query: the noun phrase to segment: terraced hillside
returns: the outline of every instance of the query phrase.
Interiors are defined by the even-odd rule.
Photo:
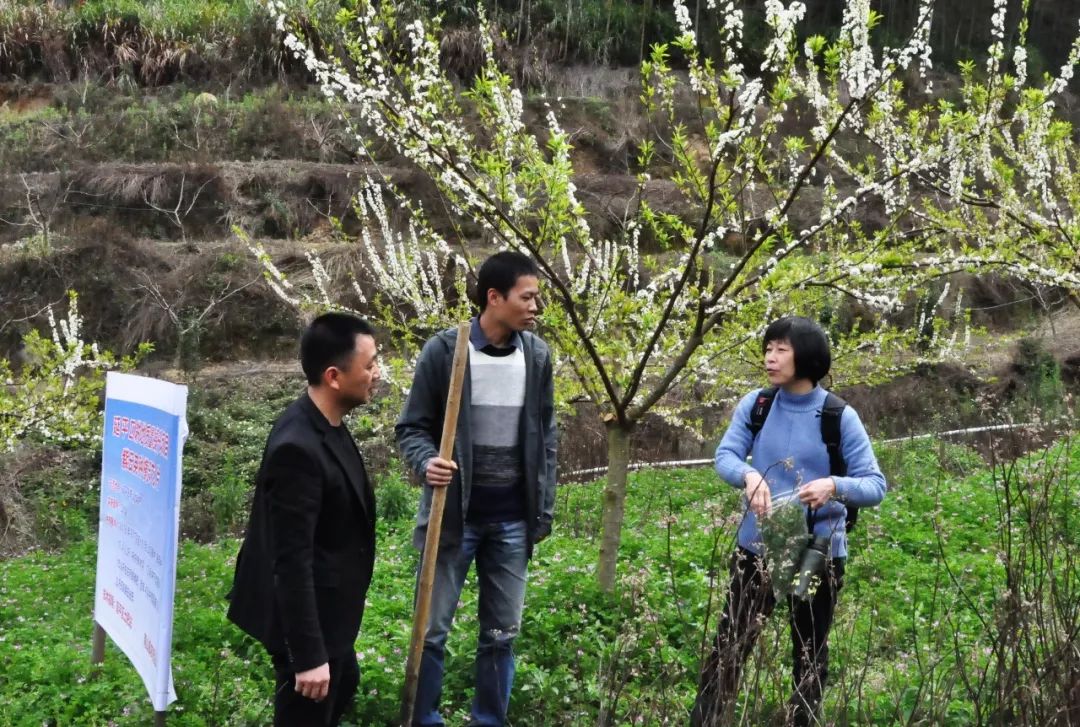
[[[17,358],[22,333],[41,323],[44,306],[62,301],[68,288],[80,291],[87,335],[120,352],[148,339],[157,347],[152,366],[221,372],[237,361],[277,360],[299,331],[298,317],[261,283],[261,270],[248,248],[249,239],[264,244],[283,269],[305,276],[305,250],[319,250],[334,277],[363,276],[353,242],[359,229],[351,199],[365,175],[383,174],[434,213],[434,221],[450,239],[464,245],[484,247],[480,230],[441,218],[442,202],[429,184],[377,143],[361,152],[347,109],[332,108],[312,86],[304,71],[282,51],[280,36],[254,2],[124,4],[116,2],[12,4],[0,11],[0,289],[0,354]],[[671,30],[666,8],[631,4],[622,16],[608,4],[580,3],[577,16],[540,1],[525,12],[500,4],[491,9],[507,36],[497,52],[526,85],[529,122],[538,126],[548,104],[555,104],[562,126],[571,131],[578,191],[597,232],[619,223],[633,192],[636,150],[649,122],[639,114],[637,70],[596,63],[606,59],[632,63],[638,45]],[[1052,313],[1068,326],[1072,315],[1054,291],[1035,291],[1007,280],[965,280],[969,300],[974,300],[977,322],[1006,337],[982,373],[1008,381],[1013,339]],[[466,23],[445,36],[442,61],[465,79],[476,67],[480,43],[465,11],[450,11],[446,21]],[[1076,336],[1048,336],[1045,340],[1070,381],[1080,360]],[[656,210],[680,214],[686,205],[670,182],[655,180],[645,194]],[[970,398],[970,373],[923,371],[955,399]],[[1042,23],[1050,8],[1038,5],[1031,33],[1042,33],[1045,65],[1068,51]],[[834,21],[824,3],[811,3],[807,16],[822,28]],[[813,193],[792,213],[796,224],[816,219]],[[602,17],[612,40],[604,53],[594,41]],[[956,80],[939,70],[935,86],[948,95]],[[903,19],[907,3],[888,3],[895,17]],[[1080,115],[1080,103],[1069,99],[1064,112]],[[863,209],[864,224],[874,225],[876,210]],[[983,41],[974,28],[965,37],[971,46]],[[942,19],[959,4],[943,3]],[[610,15],[589,16],[594,4]]]

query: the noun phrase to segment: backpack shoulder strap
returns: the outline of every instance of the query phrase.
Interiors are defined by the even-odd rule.
[[[841,419],[847,404],[845,400],[829,391],[821,414],[821,435],[829,456],[830,468],[830,475],[843,476],[847,474],[847,465],[843,457],[841,443]],[[858,507],[845,503],[846,510],[845,525],[845,530],[850,533],[857,524],[858,516]]]
[[[751,433],[752,439],[756,439],[757,434],[760,432],[770,411],[777,392],[776,387],[767,387],[760,390],[750,412],[750,417],[748,427]]]
[[[828,452],[830,464],[830,475],[846,476],[847,468],[846,463],[843,458],[841,444],[841,420],[844,410],[847,406],[847,402],[832,392],[828,392],[821,414],[821,436]]]

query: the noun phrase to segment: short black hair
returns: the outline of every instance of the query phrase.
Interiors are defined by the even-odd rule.
[[[828,338],[819,324],[807,318],[798,316],[788,316],[773,321],[766,329],[762,344],[763,353],[769,343],[775,341],[787,341],[793,348],[796,378],[810,379],[815,385],[828,374],[831,366],[831,356]]]
[[[535,262],[527,256],[519,252],[513,251],[503,251],[490,256],[480,267],[477,278],[476,302],[482,313],[486,308],[488,290],[494,289],[506,297],[516,284],[519,278],[525,276],[532,276],[539,277],[539,271]]]
[[[321,315],[314,319],[302,335],[300,346],[300,359],[302,368],[309,384],[317,387],[321,382],[323,373],[331,366],[346,369],[356,347],[356,336],[361,335],[374,336],[374,329],[366,320],[350,314],[338,312],[329,312]]]

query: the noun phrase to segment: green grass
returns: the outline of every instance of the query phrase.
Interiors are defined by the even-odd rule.
[[[23,114],[0,111],[0,166],[23,171],[46,171],[83,164],[127,162],[209,163],[279,159],[345,163],[355,160],[355,143],[336,107],[311,93],[294,95],[272,86],[234,98],[187,92],[179,84],[165,91],[124,94],[98,86],[59,86],[51,105]]]
[[[180,80],[220,78],[223,86],[241,80],[265,79],[276,75],[283,61],[278,34],[264,6],[257,0],[210,0],[204,3],[187,0],[92,0],[64,9],[34,0],[19,0],[0,4],[0,75],[25,80],[49,80],[63,84],[74,78],[87,78],[113,86],[161,86]],[[290,0],[292,6],[299,9],[304,3]]]
[[[87,0],[68,9],[50,9],[57,17],[69,23],[94,25],[125,17],[139,20],[140,24],[150,30],[178,37],[193,37],[227,29],[239,30],[256,14],[265,12],[260,0],[203,0],[199,2],[188,0]],[[41,8],[42,3],[37,0],[15,0],[5,4],[4,13],[10,17],[22,10]]]
[[[605,596],[593,584],[599,522],[599,484],[560,488],[556,534],[538,547],[531,572],[510,717],[515,724],[596,724],[602,704],[615,724],[682,722],[693,694],[706,614],[721,596],[709,586],[726,583],[726,563],[739,513],[738,494],[706,470],[637,472],[631,479],[617,596]],[[1004,603],[1003,538],[1010,534],[1018,544],[1028,532],[1018,519],[1007,534],[999,525],[1003,486],[969,450],[950,446],[909,445],[880,452],[892,487],[882,507],[862,513],[831,642],[833,685],[828,691],[829,714],[841,724],[972,724],[977,712],[958,675],[988,662],[989,637],[980,619],[992,622]],[[83,541],[59,553],[38,552],[0,565],[0,725],[137,725],[149,722],[150,711],[143,687],[123,655],[111,646],[99,675],[89,664],[95,544]],[[237,541],[228,539],[211,546],[184,542],[179,558],[173,657],[178,702],[170,709],[170,725],[262,725],[269,717],[269,666],[263,653],[223,618]],[[411,508],[417,494],[395,479],[378,496],[396,498],[395,517],[381,520],[376,571],[357,648],[362,672],[360,695],[351,719],[354,724],[390,724],[396,715],[407,644],[416,553],[410,546]],[[1017,512],[1037,504],[1067,547],[1080,553],[1078,522],[1080,452],[1069,439],[1050,451],[1019,461],[1011,475],[1030,492],[1043,475],[1053,471],[1055,484],[1043,500],[1012,500]],[[756,689],[745,693],[741,710],[750,725],[769,721],[785,700],[788,687],[786,618],[775,614],[747,668]],[[475,589],[469,582],[447,649],[446,709],[451,726],[465,723],[476,626]],[[1077,590],[1076,560],[1056,562],[1058,584]]]

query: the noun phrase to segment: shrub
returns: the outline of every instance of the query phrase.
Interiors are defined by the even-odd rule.
[[[378,519],[396,527],[402,520],[410,520],[417,510],[419,499],[419,488],[412,486],[405,474],[399,461],[392,459],[386,468],[375,474],[375,491],[377,503]]]

